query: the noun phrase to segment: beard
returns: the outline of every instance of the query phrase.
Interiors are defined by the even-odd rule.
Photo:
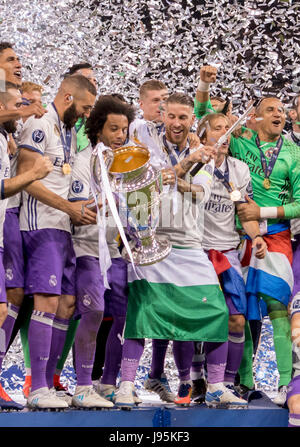
[[[1,124],[3,125],[1,126],[7,133],[11,133],[12,134],[16,132],[16,122],[13,120],[9,120],[11,121],[7,121]]]
[[[71,129],[75,124],[79,117],[76,107],[77,106],[73,103],[64,113],[63,117],[63,121],[66,126],[67,129]]]

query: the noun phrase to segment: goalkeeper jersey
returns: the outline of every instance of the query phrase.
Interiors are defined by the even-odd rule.
[[[296,217],[300,217],[300,155],[299,148],[292,142],[282,136],[283,142],[282,146],[270,177],[270,188],[265,190],[263,183],[265,176],[261,162],[260,152],[256,142],[257,133],[243,127],[243,133],[239,138],[231,137],[230,148],[231,154],[235,157],[247,163],[251,174],[253,190],[253,197],[256,203],[262,207],[276,207],[283,206],[285,215],[285,219],[291,219]],[[266,142],[260,141],[260,146],[268,164],[271,158],[277,142]],[[278,223],[280,219],[269,219],[268,224]]]

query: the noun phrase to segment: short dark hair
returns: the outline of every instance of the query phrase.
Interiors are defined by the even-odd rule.
[[[0,42],[0,54],[5,50],[9,48],[9,49],[13,49],[13,45],[11,43],[7,42]]]
[[[165,100],[165,104],[167,105],[171,103],[176,103],[188,106],[194,108],[194,102],[191,96],[181,92],[174,92]]]
[[[255,111],[256,113],[259,112],[261,106],[264,101],[268,99],[275,99],[281,102],[281,99],[273,94],[270,93],[265,95],[261,98],[260,98],[258,103],[255,108]]]
[[[10,98],[10,94],[9,94],[8,90],[13,89],[20,91],[19,87],[15,84],[11,82],[7,81],[5,83],[5,91],[1,91],[0,89],[0,102],[5,104],[9,99]]]
[[[114,98],[118,99],[123,102],[126,103],[127,103],[126,99],[125,98],[122,94],[118,93],[113,93],[109,96],[115,97]]]
[[[142,98],[148,91],[159,90],[163,90],[167,89],[166,85],[161,81],[153,79],[151,80],[146,81],[140,86],[139,93],[140,98]]]
[[[82,62],[84,63],[73,64],[75,65],[71,66],[63,76],[65,78],[74,74],[80,70],[83,69],[93,69],[92,65],[91,64],[87,62]]]
[[[77,75],[68,76],[62,81],[62,85],[68,85],[66,84],[72,85],[75,89],[79,91],[86,90],[94,96],[97,96],[97,92],[96,88],[92,82],[90,82],[90,80],[84,76],[79,74],[78,75],[76,74]]]
[[[128,120],[128,127],[135,118],[135,111],[134,107],[126,103],[119,100],[111,95],[102,95],[97,101],[89,117],[86,122],[86,133],[93,147],[97,144],[99,132],[102,130],[105,123],[109,114],[125,115]]]

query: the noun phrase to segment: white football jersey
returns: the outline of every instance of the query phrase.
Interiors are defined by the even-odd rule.
[[[18,193],[12,196],[7,199],[7,209],[19,207],[21,202],[21,192]],[[16,176],[17,168],[17,163],[19,151],[18,149],[14,155],[9,155],[10,163],[10,167],[11,177],[15,177]]]
[[[86,148],[78,153],[73,166],[71,183],[70,187],[69,198],[72,201],[93,199],[93,197],[90,185],[91,181],[90,161],[92,152],[92,147],[90,143]],[[86,225],[84,226],[74,226],[72,232],[73,244],[76,255],[76,257],[87,256],[99,257],[98,232],[98,225]],[[118,230],[112,217],[107,219],[106,236],[109,251],[111,258],[115,258],[120,257],[117,240],[118,234]]]
[[[174,203],[174,192],[165,190],[161,197],[161,207],[159,219],[159,225],[156,231],[159,234],[168,236],[173,246],[192,248],[202,248],[204,210],[204,204],[210,195],[210,186],[209,181],[205,187],[198,176],[191,177],[189,171],[183,179],[189,183],[203,186],[205,196],[196,201],[192,199],[192,193],[187,192],[183,194],[176,192],[176,199]],[[184,159],[189,154],[198,149],[189,149],[189,141],[186,147],[179,153],[177,146],[167,141],[163,133],[163,140],[164,144],[162,148],[169,166],[175,165]],[[202,168],[207,171],[207,177],[212,177],[213,168],[209,163]]]
[[[235,204],[231,199],[228,191],[220,179],[214,174],[212,184],[211,195],[208,201],[205,205],[204,222],[204,227],[203,248],[206,250],[212,249],[221,250],[226,250],[236,248],[240,242],[240,238],[235,226]],[[223,175],[226,168],[226,160],[227,162],[230,184],[236,189],[240,190],[241,194],[241,202],[245,201],[245,193],[252,198],[252,187],[250,173],[248,166],[243,162],[232,157],[227,157],[219,168]]]
[[[1,197],[0,204],[0,247],[4,248],[3,247],[3,228],[7,203],[7,199],[4,199],[4,191],[5,193],[4,180],[10,177],[10,164],[8,152],[8,148],[6,136],[0,132],[0,179],[1,183],[0,190]]]
[[[19,147],[28,149],[49,157],[53,164],[54,168],[44,179],[40,180],[44,186],[54,193],[67,200],[69,192],[71,179],[71,175],[65,175],[62,170],[62,167],[65,162],[65,157],[64,150],[60,135],[60,126],[65,140],[65,126],[63,122],[59,120],[58,116],[52,104],[47,107],[48,112],[43,117],[38,119],[31,117],[25,122],[22,134],[20,138]],[[21,198],[23,202],[20,211],[20,229],[24,231],[29,231],[48,228],[53,228],[63,230],[70,232],[70,218],[66,213],[46,205],[36,199],[24,191]],[[77,141],[75,129],[73,127],[69,165],[73,165],[76,152]]]
[[[22,193],[20,192],[8,198],[7,205],[7,209],[19,207],[21,203],[21,197]],[[17,149],[15,154],[13,155],[9,155],[10,161],[10,168],[11,173],[10,174],[11,178],[15,176],[16,176],[17,170],[17,164],[19,152],[19,149]],[[18,145],[20,140],[20,136],[22,133],[24,125],[22,119],[20,119],[16,121],[17,128],[16,131],[13,136],[15,141],[18,147]]]

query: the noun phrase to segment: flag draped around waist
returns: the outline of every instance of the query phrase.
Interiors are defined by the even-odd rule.
[[[212,263],[218,276],[224,293],[230,296],[236,309],[242,314],[246,316],[247,312],[247,303],[246,290],[240,263],[238,251],[234,249],[223,252],[212,249],[208,250],[208,256]]]
[[[202,249],[181,249],[173,247],[168,257],[161,261],[148,266],[135,266],[136,272],[128,264],[128,272],[129,292],[125,334],[125,338],[145,338],[190,341],[207,341],[222,342],[228,339],[228,311],[218,278],[212,264]]]
[[[264,259],[257,259],[251,247],[251,240],[245,239],[241,251],[241,263],[246,284],[247,304],[247,318],[250,320],[258,320],[267,315],[266,305],[262,298],[267,297],[273,298],[287,306],[289,302],[293,288],[294,280],[291,263],[292,265],[293,256],[291,242],[291,234],[289,229],[273,234],[268,234],[264,235],[264,239],[267,244],[268,250]]]

